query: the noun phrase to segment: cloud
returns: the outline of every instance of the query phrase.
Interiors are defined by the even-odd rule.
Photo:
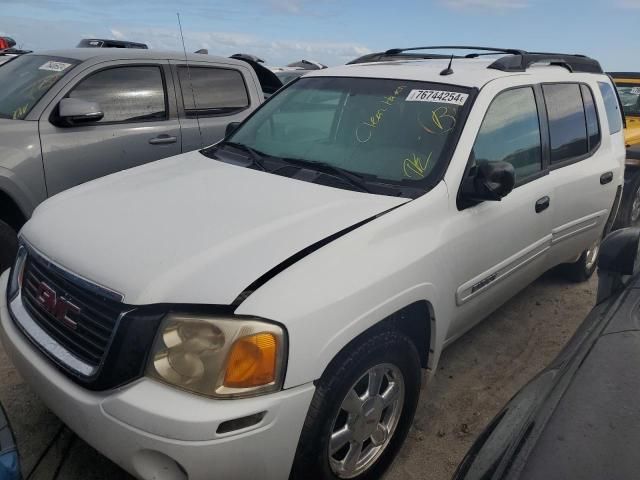
[[[305,58],[311,60],[316,60],[326,64],[342,64],[354,58],[372,52],[369,48],[362,44],[345,42],[313,42],[296,40],[292,41],[273,39],[267,39],[251,34],[231,32],[210,32],[184,31],[185,44],[189,52],[204,48],[208,49],[211,54],[226,56],[236,53],[250,53],[265,59],[271,65],[281,65]],[[174,31],[162,28],[130,28],[115,26],[109,29],[114,36],[118,33],[118,38],[145,42],[152,48],[170,50],[182,50],[182,45],[178,30]]]
[[[440,3],[450,8],[459,9],[480,9],[503,10],[507,10],[527,8],[530,5],[529,0],[440,0]],[[623,0],[626,1],[638,1],[636,0]]]

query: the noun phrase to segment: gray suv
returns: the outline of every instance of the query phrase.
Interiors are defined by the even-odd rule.
[[[229,123],[241,121],[264,100],[264,92],[254,66],[244,61],[206,55],[127,49],[75,49],[23,55],[0,66],[0,167],[0,272],[8,267],[15,253],[17,232],[39,203],[61,191],[104,175],[209,145],[222,138]]]

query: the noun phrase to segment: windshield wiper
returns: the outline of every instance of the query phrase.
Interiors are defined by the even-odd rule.
[[[244,144],[233,142],[225,142],[220,146],[230,146],[237,149],[245,152],[249,154],[249,158],[252,160],[252,164],[259,167],[263,171],[268,171],[262,159],[264,155],[262,155],[252,148]]]
[[[282,158],[281,160],[294,165],[303,166],[310,168],[323,173],[332,174],[337,177],[340,178],[361,191],[368,193],[374,193],[367,185],[362,176],[348,170],[327,163],[290,158]]]

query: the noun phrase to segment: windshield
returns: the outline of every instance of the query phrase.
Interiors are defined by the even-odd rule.
[[[640,116],[640,83],[636,84],[628,83],[617,83],[616,86],[618,90],[624,112],[626,116]]]
[[[267,103],[227,140],[233,144],[245,146],[262,155],[326,165],[357,174],[370,183],[400,184],[425,189],[445,169],[455,146],[457,135],[464,122],[470,102],[470,90],[460,87],[402,80],[355,78],[311,77],[302,79],[292,84]]]
[[[2,88],[0,92],[0,118],[20,120],[24,119],[32,108],[53,85],[79,63],[77,60],[55,57],[35,55],[23,55],[7,63],[0,68],[0,84]]]

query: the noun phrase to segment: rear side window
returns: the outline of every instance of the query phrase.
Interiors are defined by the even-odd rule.
[[[68,96],[70,97],[98,103],[104,115],[103,119],[98,123],[131,122],[162,120],[166,119],[166,110],[165,92],[161,70],[159,66],[126,66],[106,69],[91,75],[79,83]]]
[[[604,82],[597,82],[603,98],[609,125],[609,130],[611,134],[619,132],[623,126],[622,118],[617,97],[611,85]]]
[[[532,87],[524,87],[503,92],[496,97],[490,106],[484,119],[472,151],[477,161],[503,161],[511,163],[515,169],[517,182],[542,170],[541,141],[539,119],[534,93]]]
[[[601,136],[597,112],[593,96],[590,88],[584,84],[580,86],[583,99],[587,130],[588,146],[590,152],[594,151],[600,143]]]
[[[581,92],[579,84],[554,84],[552,85],[543,85],[543,89],[549,122],[551,154],[551,162],[554,163],[588,154],[588,146],[586,122]]]
[[[204,115],[218,115],[231,114],[246,109],[249,105],[248,95],[242,75],[239,71],[230,69],[203,67],[179,67],[178,69],[184,104],[187,116]]]

